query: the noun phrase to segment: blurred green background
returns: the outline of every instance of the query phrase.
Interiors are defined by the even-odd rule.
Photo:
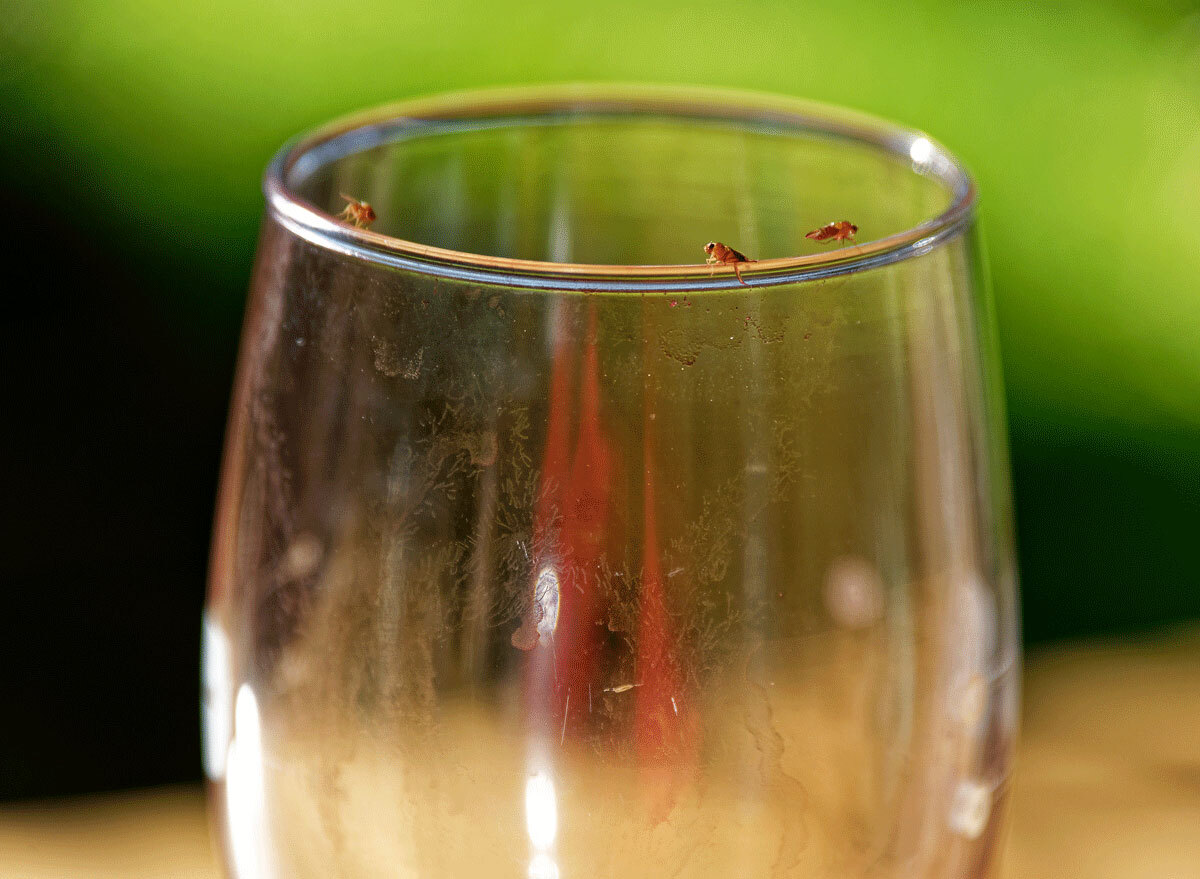
[[[0,188],[6,209],[9,404],[19,448],[5,529],[17,550],[10,572],[17,610],[2,637],[20,654],[17,699],[65,690],[76,709],[26,713],[16,733],[34,753],[60,749],[50,773],[35,760],[14,761],[0,796],[139,783],[194,774],[196,634],[221,433],[262,200],[258,180],[268,157],[289,136],[347,111],[418,94],[468,87],[562,80],[654,81],[721,85],[779,92],[847,105],[926,129],[960,155],[977,175],[999,318],[1009,405],[1027,641],[1141,631],[1200,616],[1200,5],[1170,0],[1048,3],[854,2],[555,3],[214,0],[192,5],[150,0],[0,1]],[[131,727],[163,753],[121,757]],[[79,721],[82,711],[92,723],[89,751],[63,731]]]

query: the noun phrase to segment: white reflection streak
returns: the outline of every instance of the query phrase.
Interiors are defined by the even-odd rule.
[[[529,879],[558,879],[559,875],[559,871],[555,862],[546,853],[539,853],[532,858],[529,867]]]
[[[553,845],[557,832],[557,810],[555,789],[552,781],[546,773],[540,772],[527,779],[525,794],[527,829],[532,845],[540,852],[545,852]]]
[[[261,722],[256,698],[249,684],[243,684],[238,690],[234,711],[234,735],[228,747],[225,770],[226,815],[230,851],[237,879],[266,879],[269,875],[265,842],[265,802]]]
[[[986,785],[978,781],[968,779],[960,781],[954,793],[949,819],[950,826],[956,832],[970,840],[978,839],[987,825],[992,806],[992,790]]]
[[[225,762],[231,734],[232,697],[230,675],[230,650],[228,638],[221,624],[205,613],[203,617],[203,676],[202,721],[204,744],[203,754],[205,770],[210,780],[217,781],[224,775]]]
[[[550,262],[572,262],[571,217],[570,197],[566,183],[561,173],[555,181],[552,196],[551,214],[549,219],[548,254]]]

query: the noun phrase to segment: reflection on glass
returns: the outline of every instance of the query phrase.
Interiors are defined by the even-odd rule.
[[[551,858],[546,853],[537,853],[530,862],[529,871],[529,879],[558,879],[559,873],[557,866]]]
[[[265,879],[269,876],[265,819],[264,767],[260,717],[256,698],[250,686],[243,683],[238,690],[234,713],[234,734],[229,744],[225,764],[225,804],[229,845],[236,876],[240,879]]]
[[[224,776],[227,751],[232,730],[233,697],[232,682],[233,677],[230,665],[230,648],[223,628],[205,613],[202,623],[203,668],[202,713],[203,756],[206,775],[212,780],[218,780]]]
[[[269,205],[248,310],[217,515],[206,629],[210,767],[228,869],[239,879],[356,877],[807,877],[937,879],[992,876],[1015,732],[1017,638],[1006,463],[991,318],[972,222],[973,189],[952,158],[927,137],[841,112],[771,99],[702,93],[549,91],[428,101],[327,131],[286,151],[268,174]],[[378,219],[367,232],[335,222],[343,193],[371,202]],[[717,239],[758,259],[741,269],[704,266],[703,244]],[[841,218],[859,225],[857,244],[818,244],[804,233]]]
[[[925,137],[917,137],[911,141],[909,148],[909,154],[912,161],[919,165],[926,165],[933,154],[933,147],[931,142]]]
[[[827,576],[825,591],[826,606],[831,618],[840,625],[849,628],[864,628],[876,623],[883,611],[883,586],[878,574],[869,563],[859,558],[847,557],[833,561]]]
[[[530,878],[545,879],[559,875],[550,852],[557,833],[557,809],[554,785],[547,774],[540,772],[530,777],[526,785],[525,798],[526,822],[533,853],[529,869]]]

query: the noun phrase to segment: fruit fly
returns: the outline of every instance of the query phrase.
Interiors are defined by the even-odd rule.
[[[707,255],[706,263],[710,265],[714,271],[717,264],[732,265],[740,283],[746,285],[740,274],[740,264],[754,261],[738,251],[722,243],[713,241],[706,244],[703,249]]]
[[[820,241],[831,239],[842,241],[854,239],[858,229],[857,225],[845,220],[831,222],[819,228],[806,233],[805,238]]]
[[[352,224],[358,228],[366,228],[376,219],[376,215],[372,207],[368,202],[359,200],[344,194],[340,194],[341,198],[345,200],[347,204],[343,211],[338,215],[340,219]]]
[[[531,651],[540,643],[540,634],[538,630],[538,626],[544,616],[544,611],[539,603],[535,603],[528,612],[522,618],[521,626],[513,632],[510,639],[513,646],[523,651]]]

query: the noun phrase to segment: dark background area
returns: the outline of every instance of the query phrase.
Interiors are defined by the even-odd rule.
[[[332,116],[387,100],[451,88],[542,80],[609,79],[709,83],[771,90],[842,103],[927,128],[963,156],[979,176],[1005,358],[1027,643],[1103,635],[1130,636],[1200,618],[1200,94],[1200,13],[1189,3],[952,4],[745,4],[733,34],[720,26],[733,12],[719,3],[683,12],[661,3],[568,13],[546,2],[428,9],[365,0],[355,4],[208,3],[204,12],[153,2],[0,2],[0,168],[5,326],[2,354],[6,444],[3,593],[11,605],[0,620],[4,702],[0,714],[0,798],[44,796],[199,779],[199,623],[220,447],[261,203],[258,173],[284,138]]]

